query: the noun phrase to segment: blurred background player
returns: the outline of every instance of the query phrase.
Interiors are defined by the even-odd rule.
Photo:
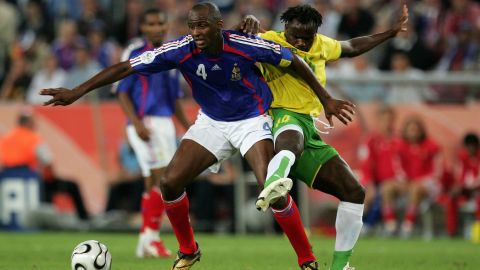
[[[480,231],[480,144],[479,137],[474,133],[467,133],[463,140],[463,147],[458,153],[456,163],[455,179],[456,181],[450,192],[449,202],[447,208],[447,228],[450,235],[455,235],[457,231],[458,220],[459,218],[458,211],[461,204],[472,200],[475,204],[475,218],[476,220],[473,226],[473,230],[474,234],[479,235]]]
[[[388,106],[381,106],[377,111],[377,124],[378,128],[369,135],[361,151],[362,165],[362,178],[361,182],[365,185],[366,191],[364,215],[364,231],[367,232],[376,222],[380,215],[380,191],[383,187],[383,184],[392,181],[397,181],[402,178],[403,172],[400,167],[398,151],[399,149],[400,138],[395,134],[395,112],[393,108]]]
[[[142,173],[145,178],[145,192],[142,197],[141,208],[143,221],[136,253],[138,257],[168,257],[172,254],[163,244],[159,236],[159,231],[164,208],[163,202],[160,191],[157,187],[164,168],[172,158],[176,148],[176,133],[172,118],[173,113],[185,129],[188,129],[189,125],[179,99],[182,95],[179,84],[178,73],[173,70],[152,74],[148,76],[137,74],[133,74],[127,77],[120,82],[117,89],[118,100],[129,121],[127,128],[128,139],[135,152],[142,169]],[[133,58],[147,51],[162,46],[167,30],[167,22],[166,13],[157,9],[148,9],[143,13],[140,28],[143,38],[137,40],[127,47],[123,55],[123,60]]]
[[[326,110],[325,101],[317,98],[308,86],[297,76],[267,64],[262,64],[262,72],[273,93],[274,99],[271,112],[274,120],[273,132],[276,155],[272,159],[268,166],[267,179],[263,190],[258,197],[257,206],[265,211],[271,204],[277,221],[291,208],[291,197],[284,198],[278,189],[289,175],[304,182],[307,186],[334,196],[340,200],[336,220],[336,241],[331,270],[352,270],[348,262],[361,231],[365,192],[348,165],[333,147],[324,142],[319,133],[329,133],[324,130],[333,128],[332,115],[325,111],[329,124],[323,123],[319,118],[322,110]],[[317,33],[323,19],[322,15],[310,5],[298,5],[287,9],[280,18],[285,25],[285,32],[270,31],[260,34],[262,38],[276,42],[297,54],[309,65],[322,85],[326,85],[325,64],[343,57],[354,57],[364,53],[405,31],[408,18],[407,6],[403,5],[399,19],[391,29],[377,34],[358,37],[344,41],[339,41]],[[342,113],[338,119],[346,125],[352,118],[346,113]],[[318,269],[318,264],[312,261],[306,269]],[[289,238],[295,248],[296,237]]]
[[[396,181],[389,181],[384,183],[381,191],[382,201],[382,209],[386,235],[389,236],[397,232],[396,206],[397,202],[396,198],[402,195],[406,195],[406,202],[405,213],[400,232],[403,237],[409,237],[413,231],[419,206],[425,199],[434,198],[439,192],[438,178],[440,171],[440,147],[433,139],[428,136],[423,120],[415,115],[406,119],[402,127],[402,136],[399,146],[399,157],[404,176]]]

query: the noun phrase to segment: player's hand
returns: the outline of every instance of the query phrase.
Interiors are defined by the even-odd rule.
[[[255,16],[251,15],[246,15],[242,20],[239,27],[242,32],[246,34],[255,35],[259,32],[260,28],[260,22]]]
[[[44,89],[40,91],[40,95],[48,95],[52,97],[50,100],[46,101],[43,105],[49,105],[53,104],[53,106],[65,106],[70,104],[74,102],[82,96],[82,94],[75,90],[71,90],[66,88],[51,88],[47,89]]]
[[[406,4],[403,4],[402,10],[402,14],[397,23],[394,27],[393,29],[396,33],[397,34],[400,32],[406,32],[407,30],[407,24],[409,16],[408,13],[408,8]]]
[[[324,109],[325,115],[331,127],[334,126],[332,117],[334,116],[341,121],[345,125],[352,121],[352,117],[355,113],[354,111],[355,105],[349,101],[340,100],[331,98],[326,101],[324,105]]]
[[[142,123],[140,123],[135,125],[135,129],[137,134],[143,141],[148,142],[150,139],[150,132],[146,126]]]

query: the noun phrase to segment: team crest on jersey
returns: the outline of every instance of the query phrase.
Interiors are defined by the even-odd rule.
[[[237,63],[235,63],[232,70],[231,77],[231,81],[237,81],[241,80],[242,76],[240,70],[240,68],[239,68]]]
[[[155,58],[155,56],[153,52],[151,51],[147,51],[143,53],[142,53],[140,57],[141,62],[144,64],[149,64],[153,62]]]

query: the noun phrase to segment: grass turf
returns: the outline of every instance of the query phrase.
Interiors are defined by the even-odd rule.
[[[16,233],[0,232],[0,270],[70,269],[70,255],[75,245],[84,240],[93,239],[101,241],[109,247],[113,257],[112,270],[125,270],[170,269],[173,259],[138,259],[133,256],[137,238],[136,234],[98,233],[56,233],[48,232],[26,233]],[[461,240],[449,240],[445,239],[428,242],[420,240],[393,240],[370,238],[360,239],[350,263],[359,270],[407,270],[414,269],[431,270],[453,270],[480,269],[480,246]],[[297,270],[296,259],[287,239],[281,236],[250,235],[246,236],[224,236],[204,235],[198,234],[197,238],[203,254],[201,261],[194,266],[192,270],[266,270],[270,269]],[[328,269],[332,254],[334,239],[329,238],[311,237],[315,253],[321,265],[321,269]],[[163,238],[167,246],[174,250],[178,247],[173,234],[165,234]]]

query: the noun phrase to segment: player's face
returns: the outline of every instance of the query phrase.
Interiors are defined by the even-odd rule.
[[[187,24],[190,32],[196,44],[199,49],[205,49],[211,46],[216,47],[214,43],[218,41],[217,37],[220,29],[221,21],[215,23],[209,15],[208,9],[201,9],[199,10],[194,10],[190,11],[188,18]]]
[[[302,24],[295,19],[285,25],[285,36],[288,42],[296,48],[303,51],[309,51],[313,43],[315,35],[318,32],[315,26],[308,24]]]
[[[159,46],[163,43],[167,30],[166,18],[165,14],[161,13],[154,14],[147,14],[143,23],[141,26],[141,30],[149,42],[153,43],[155,46]]]

